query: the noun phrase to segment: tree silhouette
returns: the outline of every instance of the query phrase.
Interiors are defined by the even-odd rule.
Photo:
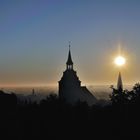
[[[52,137],[58,139],[65,139],[69,137],[71,139],[75,138],[80,139],[84,138],[87,139],[91,137],[93,139],[97,137],[98,140],[101,136],[102,139],[108,138],[119,139],[123,137],[132,136],[139,134],[139,129],[136,128],[140,126],[140,84],[136,83],[131,91],[125,90],[121,91],[116,89],[111,85],[112,93],[110,99],[112,103],[106,106],[102,106],[98,104],[90,106],[85,102],[78,101],[75,105],[68,104],[64,101],[59,99],[58,95],[50,94],[38,104],[33,102],[28,102],[17,104],[17,99],[15,94],[7,94],[0,90],[0,114],[1,112],[0,119],[0,129],[3,134],[9,136],[11,138],[26,139],[27,137],[37,139],[35,138],[42,139],[45,135],[46,139],[52,139]]]
[[[119,104],[120,105],[128,103],[129,99],[128,101],[128,90],[121,90],[115,89],[113,86],[109,87],[113,90],[111,96],[110,94],[110,98],[112,102],[112,104]]]

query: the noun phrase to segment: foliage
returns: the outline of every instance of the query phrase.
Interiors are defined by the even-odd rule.
[[[129,104],[133,103],[135,104],[139,103],[140,99],[140,84],[138,83],[136,83],[133,88],[133,90],[129,91],[128,90],[124,90],[120,91],[121,90],[116,89],[112,86],[111,85],[112,93],[110,96],[110,98],[112,102],[112,104],[120,104],[118,105],[125,104]]]
[[[139,129],[136,128],[140,126],[140,84],[138,83],[134,85],[133,90],[129,91],[127,90],[119,91],[112,86],[112,93],[110,96],[112,103],[107,106],[99,106],[98,104],[91,107],[89,107],[87,103],[78,101],[76,105],[72,105],[68,104],[64,101],[60,100],[57,95],[50,95],[48,96],[38,104],[30,102],[25,102],[27,103],[21,105],[17,104],[16,97],[13,93],[9,95],[1,91],[0,94],[0,115],[0,126],[1,138],[2,134],[9,139],[35,139],[52,139],[74,139],[72,138],[83,139],[98,139],[102,138],[103,139],[109,138],[114,139],[119,139],[124,136],[126,138],[132,136],[133,138],[139,134]]]

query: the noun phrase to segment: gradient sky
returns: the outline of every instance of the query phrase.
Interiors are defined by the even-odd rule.
[[[115,84],[119,69],[113,64],[113,60],[118,54],[118,45],[121,44],[122,53],[128,61],[122,70],[123,79],[125,84],[133,84],[140,81],[140,5],[140,1],[136,0],[0,0],[0,86],[25,85],[49,85],[53,84],[57,85],[57,81],[59,81],[65,68],[65,64],[68,53],[68,42],[70,39],[71,43],[72,55],[74,63],[74,67],[77,72],[79,77],[83,84]]]

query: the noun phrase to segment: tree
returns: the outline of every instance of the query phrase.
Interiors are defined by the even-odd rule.
[[[131,97],[131,101],[134,103],[135,101],[135,103],[139,103],[140,99],[140,83],[136,83],[133,88],[133,90],[129,93]]]
[[[111,88],[113,90],[111,95],[110,96],[112,103],[113,104],[120,104],[120,105],[128,103],[129,99],[128,98],[128,90],[121,90],[115,89],[113,85],[109,88]]]

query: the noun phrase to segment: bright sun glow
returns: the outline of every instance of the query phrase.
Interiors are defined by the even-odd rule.
[[[115,62],[116,65],[120,66],[124,65],[126,61],[124,57],[120,56],[116,57],[114,62]]]

